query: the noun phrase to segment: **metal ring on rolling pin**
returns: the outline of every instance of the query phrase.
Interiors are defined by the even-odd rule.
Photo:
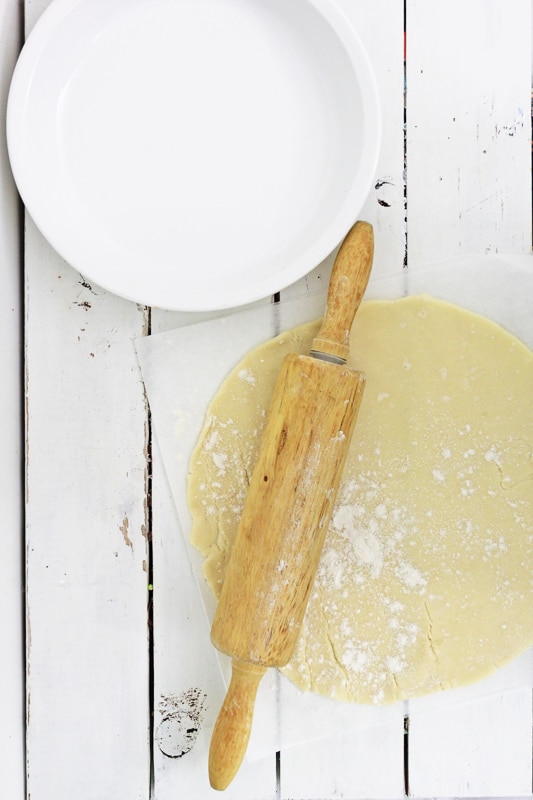
[[[331,363],[342,365],[346,365],[346,359],[341,357],[315,350],[311,350],[310,355],[315,358]]]

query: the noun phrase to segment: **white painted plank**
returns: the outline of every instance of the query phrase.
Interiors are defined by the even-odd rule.
[[[323,800],[327,798],[398,798],[404,795],[404,769],[403,732],[404,728],[403,705],[398,704],[397,719],[393,722],[354,732],[343,732],[325,741],[316,742],[284,751],[281,760],[281,797],[300,798],[307,800]]]
[[[0,449],[3,455],[0,470],[0,483],[2,487],[2,527],[0,533],[2,556],[0,563],[0,638],[3,643],[0,690],[0,707],[2,711],[0,726],[0,771],[3,794],[13,800],[21,800],[25,793],[24,725],[24,683],[23,534],[23,414],[22,377],[22,257],[19,232],[20,226],[18,198],[11,176],[7,153],[3,123],[0,129],[0,280],[2,288],[0,295],[0,355],[2,366],[2,413],[0,417]],[[14,0],[8,0],[0,6],[0,118],[4,120],[9,83],[22,36],[22,17],[20,4]]]
[[[374,71],[380,99],[382,118],[382,139],[376,174],[375,183],[358,217],[373,224],[375,237],[375,249],[372,278],[377,279],[399,272],[403,267],[405,252],[404,162],[403,116],[404,110],[404,78],[403,55],[404,50],[403,3],[392,0],[336,0],[358,34],[366,50]],[[298,296],[304,291],[316,291],[328,281],[335,252],[305,277],[282,293],[284,299]]]
[[[27,677],[28,727],[27,739],[28,789],[33,800],[108,798],[147,800],[149,789],[149,739],[147,601],[147,427],[144,394],[132,340],[143,332],[146,317],[140,308],[91,287],[53,252],[28,219],[26,237],[27,547],[28,660]]]
[[[407,167],[408,263],[411,270],[467,252],[531,252],[531,131],[529,118],[531,77],[530,0],[505,3],[498,0],[440,4],[437,0],[407,0]],[[411,716],[409,732],[409,785],[413,795],[494,796],[531,795],[531,691],[495,695],[463,706]]]
[[[416,767],[409,770],[409,785],[412,796],[495,797],[531,796],[532,782],[531,759],[531,689],[523,689],[509,692],[458,707],[411,716],[409,726],[409,757],[417,760]]]
[[[34,25],[41,15],[48,7],[51,4],[52,0],[24,0],[24,20],[25,36],[27,37]]]
[[[436,0],[407,0],[407,101],[408,251],[410,268],[427,265],[464,253],[526,253],[531,251],[531,129],[530,125],[531,49],[530,0],[479,0],[440,2]]]
[[[221,796],[209,786],[207,768],[210,730],[223,698],[215,652],[209,641],[209,627],[196,585],[158,448],[156,443],[153,450],[153,506],[152,519],[153,533],[154,605],[154,800],[173,800],[178,796],[199,800]],[[254,800],[272,800],[276,797],[275,760],[273,755],[252,764],[244,763],[236,778],[224,795],[229,800],[248,800],[253,790]],[[185,736],[186,727],[199,727],[198,739]]]
[[[404,163],[403,114],[404,110],[404,71],[403,64],[404,42],[404,25],[403,4],[393,0],[338,0],[361,37],[375,72],[381,103],[383,132],[381,150],[376,173],[376,182],[359,217],[372,223],[375,235],[375,248],[373,270],[373,277],[377,278],[399,272],[403,267],[405,252]]]
[[[147,319],[144,310],[92,287],[52,251],[27,217],[26,236],[27,535],[28,670],[27,675],[28,730],[27,735],[28,794],[35,799],[88,798],[148,800],[150,789],[149,727],[149,661],[147,615],[147,415],[143,388],[133,348],[133,338],[142,334]],[[25,0],[26,34],[49,4],[48,0]]]

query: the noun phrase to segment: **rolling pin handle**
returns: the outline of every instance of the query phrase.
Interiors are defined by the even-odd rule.
[[[350,330],[356,313],[368,284],[373,260],[374,247],[373,228],[368,222],[358,221],[349,231],[341,245],[333,266],[327,299],[325,315],[320,329],[312,344],[311,355],[339,363],[344,363],[348,359]]]
[[[212,789],[225,790],[236,774],[242,762],[247,746],[251,730],[255,699],[260,681],[266,671],[265,667],[251,663],[246,663],[233,659],[231,680],[225,699],[218,716],[211,739],[209,755],[209,778]]]

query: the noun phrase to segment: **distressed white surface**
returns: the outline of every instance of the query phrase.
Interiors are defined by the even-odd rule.
[[[26,287],[27,507],[26,511],[28,656],[27,679],[28,725],[28,790],[34,800],[112,798],[119,797],[146,800],[149,782],[147,590],[146,417],[143,388],[135,361],[132,339],[143,334],[145,315],[137,307],[85,285],[81,276],[59,261],[28,219],[26,231]]]
[[[146,329],[146,311],[91,286],[50,248],[27,217],[25,258],[27,485],[26,530],[27,574],[27,794],[34,800],[147,800],[150,792],[148,599],[147,412],[132,341]],[[26,3],[26,30],[27,34],[47,3]]]
[[[523,253],[531,250],[531,126],[530,122],[531,48],[531,0],[451,0],[445,3],[423,0],[407,0],[407,193],[409,266],[417,267],[463,253]]]
[[[27,351],[29,420],[28,505],[29,690],[28,773],[32,800],[58,799],[141,800],[149,799],[147,587],[145,530],[147,493],[146,410],[131,339],[143,334],[147,315],[136,306],[82,286],[81,277],[56,257],[28,220],[26,254]],[[473,0],[443,4],[438,0],[407,0],[407,60],[408,264],[413,270],[463,252],[531,252],[530,124],[531,0]],[[531,691],[518,691],[444,710],[411,714],[408,742],[409,784],[412,796],[531,796]],[[281,752],[279,783],[273,758],[246,765],[224,797],[233,799],[399,797],[403,795],[404,726],[400,717],[389,725]],[[191,576],[159,454],[154,448],[152,498],[156,723],[160,698],[209,683],[216,662],[197,658],[207,651],[203,612],[191,585]],[[371,195],[361,215],[374,224],[376,235],[375,275],[401,274],[405,249],[403,195],[403,4],[397,0],[338,0],[358,27],[376,70],[384,111],[384,143],[376,180],[381,184]],[[154,727],[155,797],[160,800],[222,796],[207,787],[203,745],[178,759],[165,756],[158,747],[157,723]],[[282,296],[289,297],[324,285],[331,263],[331,258]],[[158,331],[201,318],[152,311],[152,330]],[[25,0],[27,31],[48,4],[47,0]]]
[[[526,796],[531,793],[531,689],[509,691],[494,697],[419,717],[411,715],[409,723],[410,788],[412,796],[498,797]]]
[[[403,757],[404,723],[402,709],[399,705],[396,721],[385,726],[377,726],[364,731],[344,732],[323,741],[288,750],[281,755],[281,784],[283,797],[300,798],[307,800],[323,800],[327,798],[398,798],[403,796],[404,790]]]
[[[0,450],[3,456],[0,469],[3,519],[0,534],[2,557],[0,561],[0,637],[2,644],[0,695],[0,774],[2,778],[2,790],[10,800],[20,800],[24,795],[24,655],[23,628],[23,501],[22,497],[23,475],[23,408],[20,382],[22,365],[22,284],[18,201],[8,162],[3,124],[0,130],[0,284],[0,356],[3,370],[2,385],[2,414],[0,418]],[[5,0],[0,6],[0,118],[4,118],[8,87],[22,34],[22,17],[20,4],[14,0]]]

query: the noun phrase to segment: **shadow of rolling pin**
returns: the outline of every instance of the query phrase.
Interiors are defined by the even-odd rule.
[[[364,374],[347,366],[350,329],[368,283],[373,259],[373,228],[361,220],[354,225],[343,241],[334,264],[328,292],[325,315],[309,356],[293,354],[285,358],[277,381],[257,461],[229,562],[210,637],[216,648],[232,657],[232,678],[212,735],[209,757],[209,778],[213,788],[223,790],[229,785],[241,765],[249,740],[257,688],[267,668],[284,666],[292,657],[314,580],[361,401],[365,379]]]

